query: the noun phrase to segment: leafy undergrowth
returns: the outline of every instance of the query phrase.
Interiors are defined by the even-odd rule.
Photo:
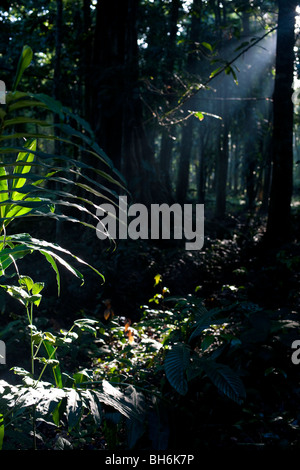
[[[36,387],[21,358],[13,379],[8,372],[0,383],[1,397],[0,412],[4,417],[4,432],[3,449],[30,449],[34,435],[36,448],[115,450],[126,449],[167,449],[215,447],[299,447],[299,367],[294,342],[299,340],[297,274],[299,266],[299,257],[295,246],[293,252],[281,251],[270,266],[265,264],[258,269],[258,261],[253,256],[246,266],[232,264],[230,283],[220,285],[212,291],[206,286],[195,286],[193,294],[175,296],[164,284],[164,277],[158,274],[152,280],[152,295],[140,309],[138,321],[115,314],[110,300],[105,302],[101,318],[80,312],[71,333],[54,326],[43,316],[36,318],[36,327],[57,350],[54,362],[41,353],[39,368],[47,366],[43,380]],[[1,332],[8,348],[25,352],[30,343],[22,316],[17,317]],[[220,243],[212,260],[218,266],[223,253],[229,251],[228,244]],[[260,295],[255,286],[268,290],[271,286],[264,280],[271,281],[275,298]],[[278,294],[284,305],[274,308]]]
[[[175,246],[165,247],[129,243],[119,247],[116,253],[101,257],[107,280],[103,292],[93,298],[93,303],[78,302],[76,288],[61,308],[69,303],[71,307],[63,317],[60,309],[56,315],[47,299],[35,316],[35,347],[43,343],[36,356],[35,383],[29,369],[30,333],[23,314],[15,311],[1,329],[1,339],[5,341],[7,349],[7,366],[0,365],[0,444],[3,437],[3,449],[74,449],[115,450],[126,449],[157,450],[246,447],[255,448],[300,448],[299,430],[300,422],[299,350],[300,270],[300,248],[298,244],[289,245],[274,253],[244,241],[241,235],[222,240],[207,239],[205,251],[191,254]],[[85,308],[74,310],[74,303]],[[43,378],[37,382],[37,377],[42,370]],[[88,287],[84,295],[91,296]]]

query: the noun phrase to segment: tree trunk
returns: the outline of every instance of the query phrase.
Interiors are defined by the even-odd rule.
[[[204,204],[205,202],[206,180],[206,173],[205,154],[206,146],[205,146],[207,131],[202,130],[201,128],[199,139],[200,137],[199,154],[199,161],[197,183],[197,187],[198,203],[200,204]],[[204,132],[205,132],[205,136],[204,137]]]
[[[62,26],[63,4],[62,0],[56,0],[56,15],[55,38],[55,53],[54,66],[53,89],[53,97],[58,100],[60,99],[61,95],[61,63],[62,41]]]
[[[168,102],[169,107],[172,108],[176,102],[176,95],[173,91],[174,85],[174,73],[176,54],[176,45],[178,28],[179,10],[181,6],[181,0],[172,0],[171,5],[169,19],[169,27],[168,46],[166,50],[165,65],[165,71],[167,72],[168,76],[166,83],[167,88],[170,96]],[[159,156],[161,172],[161,180],[170,198],[172,194],[172,190],[170,178],[170,168],[172,160],[173,143],[174,143],[167,128],[163,128],[162,132],[160,156]]]
[[[189,185],[189,173],[191,153],[192,149],[194,121],[191,117],[186,123],[182,129],[182,140],[179,164],[179,169],[177,179],[176,194],[176,198],[179,202],[184,203],[186,199]],[[190,50],[188,51],[187,72],[192,75],[196,74],[198,66],[197,58],[193,52],[196,43],[200,41],[201,31],[202,0],[194,0],[192,6],[192,17],[189,41],[190,41]]]
[[[122,141],[122,132],[123,116],[122,109],[124,97],[124,74],[126,21],[129,1],[125,0],[121,2],[114,0],[99,0],[97,4],[96,25],[95,29],[93,54],[92,59],[92,73],[89,81],[92,104],[91,117],[91,124],[95,131],[97,141],[113,162],[116,168],[120,169],[121,163]]]
[[[245,147],[245,156],[244,154],[245,162],[244,169],[245,173],[246,191],[246,207],[250,212],[254,209],[255,199],[255,179],[256,181],[255,174],[257,154],[257,129],[255,112],[254,107],[250,106],[247,110],[247,124],[248,132],[246,136]]]
[[[183,204],[186,201],[189,183],[189,174],[190,160],[193,138],[193,122],[190,118],[182,130],[181,147],[179,166],[178,169],[177,183],[176,194],[176,199],[178,202]]]
[[[229,146],[228,131],[229,133],[228,124],[228,119],[226,111],[226,106],[223,105],[223,114],[222,112],[223,121],[221,126],[219,142],[219,149],[217,154],[216,169],[216,206],[215,213],[216,217],[221,219],[224,218],[226,211],[226,196],[227,182],[228,166]]]
[[[126,53],[124,65],[124,87],[125,93],[123,107],[123,116],[124,116],[122,129],[123,133],[123,164],[121,169],[129,185],[129,189],[132,193],[139,203],[148,204],[155,202],[162,202],[166,200],[166,194],[165,187],[160,184],[158,172],[154,156],[154,152],[149,143],[146,131],[143,122],[143,109],[140,94],[137,31],[138,0],[127,0],[128,5],[127,14],[124,19],[126,24],[125,35],[125,47]]]
[[[272,143],[273,155],[272,181],[271,186],[269,210],[266,237],[267,241],[277,245],[285,242],[290,239],[291,233],[291,201],[293,186],[293,117],[292,90],[294,67],[294,53],[295,37],[294,33],[295,23],[295,10],[297,2],[294,0],[279,0],[279,8],[277,38],[275,86],[274,94],[273,109],[274,114]]]
[[[172,186],[170,172],[170,167],[172,159],[173,139],[170,137],[168,128],[163,128],[161,139],[160,154],[159,158],[160,162],[160,167],[161,179],[162,183],[165,187],[168,194],[172,195]]]

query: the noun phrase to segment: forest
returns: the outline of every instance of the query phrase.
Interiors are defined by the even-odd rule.
[[[233,451],[300,450],[300,135],[298,129],[300,114],[300,5],[297,0],[39,0],[1,1],[0,6],[0,365],[0,450],[13,451],[43,450],[104,451],[99,455],[134,455],[139,452],[168,454],[165,464],[180,463],[172,458],[177,453],[199,465],[201,450]]]

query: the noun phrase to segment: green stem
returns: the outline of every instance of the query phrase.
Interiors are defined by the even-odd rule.
[[[45,370],[48,364],[46,363],[43,368],[34,386],[35,387],[37,386],[40,381]],[[48,360],[51,360],[55,354],[58,348],[56,347],[52,352],[49,357]]]
[[[34,386],[35,387],[37,386],[41,379],[46,368],[48,364],[46,363],[43,368]],[[52,352],[49,357],[48,359],[51,360],[55,354],[58,348],[57,346]],[[72,325],[72,326],[64,336],[65,339],[69,334],[70,334],[73,329],[75,325]],[[39,349],[41,344],[40,344],[38,348]]]

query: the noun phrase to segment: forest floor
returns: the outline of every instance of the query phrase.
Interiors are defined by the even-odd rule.
[[[187,396],[178,398],[174,412],[169,414],[170,446],[175,449],[219,446],[225,449],[238,446],[276,446],[282,448],[300,448],[300,412],[299,408],[300,390],[300,366],[292,363],[292,342],[300,338],[300,247],[299,240],[285,246],[278,252],[269,250],[259,242],[264,230],[260,219],[250,225],[234,217],[228,217],[224,224],[212,220],[207,224],[204,249],[198,252],[188,252],[178,244],[129,241],[119,244],[114,252],[84,240],[84,256],[105,275],[106,281],[103,285],[87,270],[85,288],[78,288],[78,283],[66,276],[63,280],[61,299],[56,299],[55,284],[43,267],[27,266],[33,273],[47,279],[48,294],[39,314],[51,319],[55,328],[63,327],[81,312],[103,320],[105,307],[104,302],[109,297],[116,316],[130,318],[133,324],[140,319],[141,305],[147,304],[153,293],[154,276],[160,274],[164,285],[169,289],[171,295],[182,296],[197,293],[208,310],[244,302],[253,303],[273,318],[286,323],[287,327],[278,332],[265,331],[264,320],[252,325],[248,333],[254,336],[248,343],[242,362],[247,372],[244,379],[248,397],[242,407],[219,395],[217,390],[208,392],[191,389]],[[73,250],[76,254],[82,251],[82,240],[73,240]],[[101,437],[93,445],[106,448]],[[10,357],[8,362],[15,365],[15,357]],[[8,319],[5,314],[0,322],[5,324]],[[237,315],[236,324],[241,320]],[[20,360],[20,351],[16,355]]]

